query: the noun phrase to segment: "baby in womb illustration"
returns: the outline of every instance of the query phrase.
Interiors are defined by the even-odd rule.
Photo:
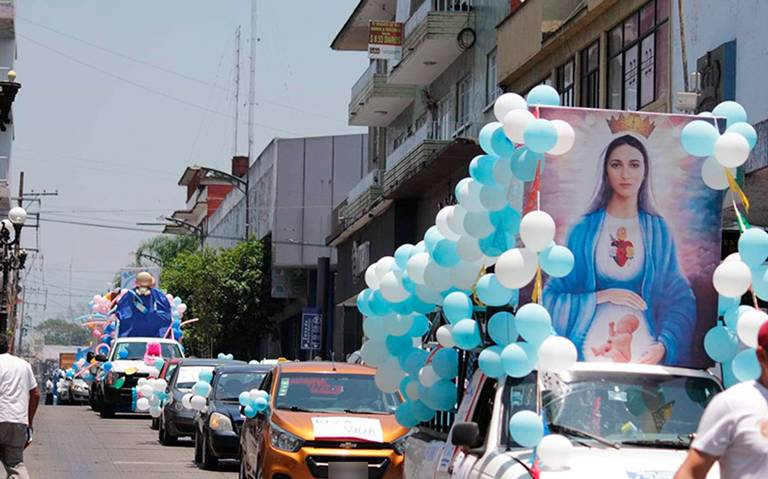
[[[609,358],[616,362],[629,362],[631,359],[631,346],[633,334],[639,327],[640,322],[638,318],[631,314],[627,314],[620,319],[617,324],[613,321],[609,323],[609,339],[601,346],[592,348],[593,354],[597,357],[604,356]]]

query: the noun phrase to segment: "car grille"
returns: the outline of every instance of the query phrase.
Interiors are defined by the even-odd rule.
[[[382,450],[386,449],[393,450],[394,446],[390,443],[368,442],[342,441],[320,441],[317,440],[313,441],[306,441],[303,443],[303,447],[308,447],[322,449],[344,449],[377,450]]]
[[[334,456],[317,456],[313,455],[306,458],[307,465],[313,476],[319,479],[328,479],[329,462],[367,462],[368,466],[368,479],[380,479],[386,472],[390,462],[388,458],[384,457],[356,457]]]
[[[128,375],[122,374],[120,375],[126,379],[121,389],[128,389],[132,388],[136,386],[140,378],[148,378],[150,374],[144,373],[134,373],[136,374]]]

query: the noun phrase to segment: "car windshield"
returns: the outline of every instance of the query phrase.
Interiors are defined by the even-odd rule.
[[[721,387],[710,378],[655,374],[633,374],[599,371],[578,371],[559,374],[542,374],[542,408],[550,429],[578,435],[582,441],[604,439],[615,445],[661,446],[687,448],[690,441],[690,435],[695,432],[704,409]]]
[[[372,414],[393,414],[401,400],[398,394],[381,392],[376,386],[373,375],[359,374],[337,374],[285,373],[280,376],[274,400],[276,409],[316,412],[338,412]]]
[[[143,360],[146,352],[147,342],[118,342],[112,353],[110,360]],[[161,353],[163,358],[179,358],[183,356],[177,344],[171,343],[161,343]]]
[[[175,383],[175,389],[184,392],[190,391],[194,384],[198,381],[200,372],[207,371],[213,371],[214,366],[184,366],[182,365],[178,373]]]
[[[259,388],[266,373],[259,372],[248,373],[250,372],[238,372],[236,373],[223,373],[217,377],[214,395],[214,399],[222,401],[238,401],[240,394],[245,391],[253,389]]]

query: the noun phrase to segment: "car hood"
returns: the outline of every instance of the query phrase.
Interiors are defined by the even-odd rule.
[[[112,371],[119,373],[123,373],[127,370],[132,368],[136,370],[137,373],[142,373],[146,374],[153,373],[157,373],[157,369],[153,366],[149,366],[145,364],[143,360],[116,360],[112,362]]]
[[[574,447],[568,470],[550,471],[542,464],[540,479],[582,479],[588,477],[592,479],[672,479],[685,458],[688,450],[631,447],[627,446],[617,450],[596,446],[592,448],[582,447]],[[516,458],[527,465],[531,465],[531,451],[496,452],[491,454],[492,459],[487,461],[483,471],[487,476],[507,479],[529,477],[524,469],[512,457]],[[716,464],[708,475],[706,479],[720,479],[719,470]]]
[[[358,418],[378,420],[381,425],[383,442],[388,443],[393,442],[401,437],[408,432],[408,429],[400,425],[396,420],[394,415],[356,414],[348,414],[343,412],[335,413],[313,413],[297,412],[275,409],[271,411],[271,420],[279,426],[286,430],[303,439],[309,441],[316,440],[312,418],[333,417]],[[367,441],[351,439],[351,442],[365,442]]]

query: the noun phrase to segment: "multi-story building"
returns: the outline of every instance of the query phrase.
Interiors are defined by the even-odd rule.
[[[9,189],[11,166],[11,148],[14,136],[14,127],[10,110],[16,94],[19,88],[18,84],[14,82],[14,78],[9,77],[9,72],[13,71],[16,57],[15,18],[15,0],[0,0],[0,89],[0,150],[0,217],[6,217],[10,206],[10,199]]]

